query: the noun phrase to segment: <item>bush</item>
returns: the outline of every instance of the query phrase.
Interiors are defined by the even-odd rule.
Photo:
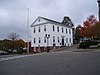
[[[16,54],[17,53],[18,54],[22,54],[26,52],[23,50],[17,50]]]
[[[79,48],[81,48],[85,49],[89,47],[90,46],[89,43],[83,42],[84,43],[80,43]]]
[[[98,42],[95,42],[92,41],[88,42],[84,42],[80,43],[79,48],[83,48],[84,49],[89,48],[89,46],[96,45],[98,45]]]

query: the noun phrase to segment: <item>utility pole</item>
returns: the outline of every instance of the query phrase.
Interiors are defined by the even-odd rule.
[[[29,8],[27,8],[27,12],[28,10],[27,15],[27,28],[28,26],[27,32],[28,30],[27,35],[27,52],[29,55],[29,42],[30,44],[29,38],[30,34],[29,36]]]

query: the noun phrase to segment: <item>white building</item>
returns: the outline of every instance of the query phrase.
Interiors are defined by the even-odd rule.
[[[32,23],[31,28],[31,46],[32,52],[40,51],[44,51],[47,46],[51,48],[53,48],[55,45],[55,47],[66,46],[71,46],[73,43],[73,38],[72,27],[73,25],[69,17],[65,17],[62,23],[52,20],[42,17],[39,17]],[[65,22],[66,20],[66,24],[64,24]]]

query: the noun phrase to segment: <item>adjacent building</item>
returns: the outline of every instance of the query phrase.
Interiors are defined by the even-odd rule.
[[[46,48],[49,47],[49,49],[56,48],[63,46],[69,46],[73,45],[73,34],[72,30],[73,24],[70,18],[68,17],[64,17],[64,20],[62,22],[58,22],[53,20],[42,17],[39,17],[32,23],[31,28],[31,48],[32,52],[39,52],[43,51],[41,52],[45,51]]]

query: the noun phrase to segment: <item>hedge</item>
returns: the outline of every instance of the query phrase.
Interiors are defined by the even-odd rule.
[[[81,44],[80,42],[79,48],[83,48],[84,49],[88,48],[93,45],[98,45],[98,42],[82,42]]]

